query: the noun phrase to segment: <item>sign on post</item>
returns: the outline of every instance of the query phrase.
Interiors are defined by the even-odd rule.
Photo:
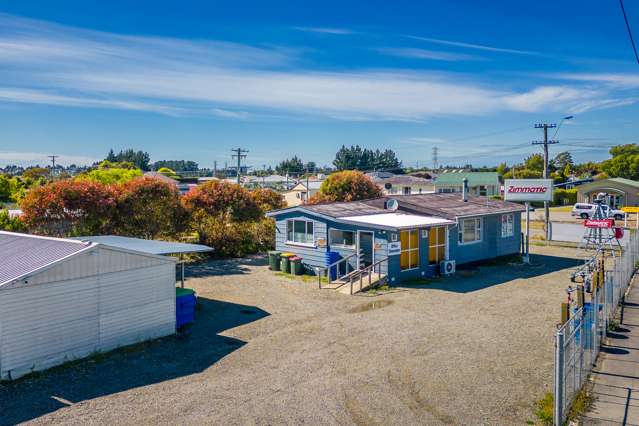
[[[507,201],[526,201],[530,202],[535,201],[552,201],[553,185],[553,179],[506,179],[504,186],[504,199]]]
[[[584,222],[584,226],[588,228],[613,228],[615,223],[614,219],[586,219]]]
[[[639,213],[639,207],[631,206],[627,206],[629,207],[623,207],[621,210],[627,213]]]

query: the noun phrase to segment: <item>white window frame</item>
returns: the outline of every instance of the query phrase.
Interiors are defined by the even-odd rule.
[[[514,235],[514,214],[510,213],[512,214],[507,214],[501,215],[501,237],[504,238],[513,237]],[[506,222],[504,222],[504,218],[506,218]],[[506,225],[506,229],[504,229],[504,225]]]
[[[306,219],[286,219],[286,245],[296,246],[311,247],[315,247],[315,233],[316,225],[314,221]],[[293,235],[295,235],[295,222],[305,222],[305,235],[309,236],[308,231],[308,224],[311,223],[313,230],[311,237],[312,242],[298,242],[289,240],[289,235],[288,228],[289,222],[293,222]]]
[[[400,246],[400,273],[403,272],[418,269],[421,267],[420,248],[420,233],[418,229],[404,229],[399,232],[409,232],[408,243],[409,241],[409,248],[404,249],[404,248]],[[409,252],[409,269],[401,269],[401,255],[405,252]],[[418,263],[415,267],[411,267],[410,256],[410,252],[418,252]],[[417,235],[417,247],[415,248],[410,247],[410,233],[414,231]],[[401,242],[401,235],[399,239]]]
[[[337,228],[333,228],[329,229],[329,244],[331,247],[335,247],[355,250],[357,247],[357,231],[341,229]],[[353,234],[353,245],[347,245],[340,243],[334,243],[333,240],[332,231],[347,232],[349,232]]]
[[[478,217],[476,218],[470,218],[460,219],[458,227],[458,245],[460,246],[476,244],[483,242],[483,232],[484,228],[483,223],[483,217]],[[474,221],[476,225],[475,226],[475,240],[470,241],[466,242],[463,241],[463,236],[464,222],[466,221]],[[477,228],[477,223],[479,226],[479,231]]]

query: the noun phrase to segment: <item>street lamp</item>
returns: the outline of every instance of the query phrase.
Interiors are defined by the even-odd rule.
[[[557,127],[553,135],[553,138],[551,139],[555,139],[556,136],[564,121],[570,120],[574,118],[574,116],[572,115],[568,115],[570,116],[563,117],[560,123]]]

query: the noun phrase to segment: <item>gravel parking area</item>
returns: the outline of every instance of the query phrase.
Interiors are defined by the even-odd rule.
[[[197,290],[200,302],[196,324],[188,335],[167,338],[67,365],[18,382],[0,385],[0,424],[11,424],[25,421],[44,424],[341,424],[367,425],[384,424],[522,424],[533,419],[533,403],[552,388],[552,333],[559,314],[559,302],[563,301],[575,250],[557,247],[532,247],[534,266],[500,265],[459,273],[453,278],[399,288],[380,295],[347,296],[333,291],[316,289],[316,282],[299,282],[269,272],[263,258],[211,262],[193,269],[187,284]]]

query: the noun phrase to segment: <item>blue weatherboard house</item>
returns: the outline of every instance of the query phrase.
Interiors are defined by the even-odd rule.
[[[456,265],[519,253],[521,243],[521,214],[524,208],[519,204],[477,196],[471,196],[464,193],[438,193],[394,196],[354,202],[340,202],[297,206],[269,212],[276,222],[276,250],[293,253],[303,258],[303,263],[309,272],[316,273],[342,259],[340,272],[333,271],[332,276],[373,267],[377,274],[393,285],[405,280],[432,276],[441,273],[452,273]]]

